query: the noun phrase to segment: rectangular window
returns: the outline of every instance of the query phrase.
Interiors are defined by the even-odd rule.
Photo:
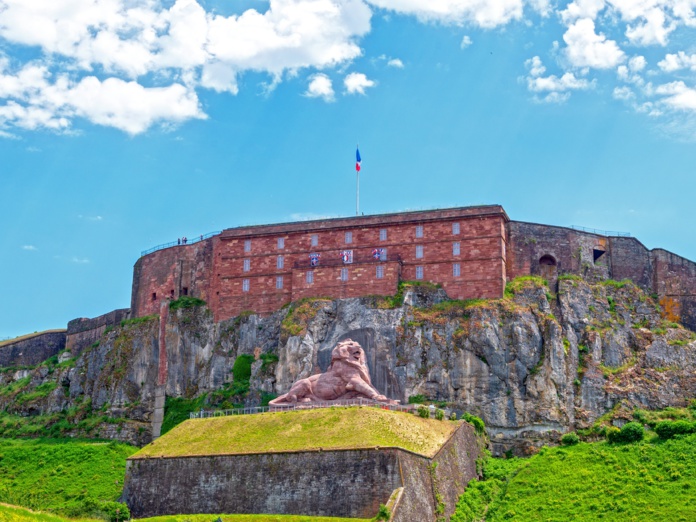
[[[453,266],[453,276],[455,277],[459,277],[461,274],[460,268],[460,264],[458,263],[454,263]]]
[[[307,271],[306,274],[306,283],[309,284],[313,284],[314,280],[314,272],[312,271]]]
[[[341,281],[348,281],[348,270],[347,268],[343,268],[341,269],[341,273],[340,275]]]
[[[250,259],[244,259],[243,262],[243,271],[246,272],[250,271]]]
[[[277,248],[280,249],[284,249],[284,238],[278,238],[277,241]]]
[[[416,238],[420,238],[423,237],[423,226],[421,225],[417,225],[415,231],[415,236]]]
[[[283,287],[283,276],[277,276],[276,279],[276,289],[282,289]]]
[[[460,233],[460,223],[456,222],[457,223],[452,223],[452,234],[455,235],[459,235]]]
[[[380,261],[387,261],[387,249],[385,248],[381,249],[380,250]]]
[[[311,237],[311,246],[318,246],[318,235],[316,234],[312,234]]]
[[[423,258],[423,246],[419,245],[417,246],[416,247],[416,252],[415,257],[418,258]]]
[[[277,258],[277,268],[279,269],[283,269],[284,267],[284,256],[280,255],[278,255]]]
[[[244,245],[244,252],[250,252],[251,250],[251,240],[245,240]]]
[[[378,279],[382,279],[384,276],[384,266],[382,265],[378,265],[376,268],[376,278]]]
[[[348,244],[352,243],[352,232],[345,232],[345,243]]]
[[[152,301],[156,301],[157,299],[156,292],[153,292],[152,295]]]
[[[417,266],[416,269],[416,279],[423,279],[423,267],[421,266]]]
[[[379,239],[382,241],[388,240],[387,239],[387,229],[380,229],[379,235]]]
[[[453,246],[452,251],[453,255],[460,255],[460,242],[453,242]]]
[[[351,250],[345,250],[341,252],[341,254],[342,260],[344,264],[348,264],[353,263],[353,251]]]
[[[245,292],[249,292],[250,280],[248,279],[243,279],[242,284],[242,291]]]
[[[188,295],[188,287],[183,287],[182,290],[183,295],[186,296]]]

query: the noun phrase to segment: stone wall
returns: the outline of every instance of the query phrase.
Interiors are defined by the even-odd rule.
[[[74,357],[78,356],[87,348],[99,340],[108,326],[114,327],[129,317],[130,309],[118,309],[94,318],[80,318],[72,320],[68,323],[67,335],[65,348],[69,350]]]
[[[471,479],[476,477],[476,460],[479,456],[479,445],[471,425],[463,422],[432,460],[398,448],[381,448],[357,450],[277,453],[169,458],[128,459],[123,496],[133,515],[138,518],[171,514],[220,513],[254,513],[369,518],[376,516],[380,504],[386,504],[395,489],[405,487],[393,514],[395,522],[436,521],[439,497],[442,503],[442,514],[449,516],[454,511],[457,499]]]
[[[696,263],[661,249],[655,249],[651,251],[654,269],[653,276],[653,289],[660,297],[660,303],[668,319],[678,321],[696,332]]]
[[[19,367],[23,366],[30,367],[35,366],[63,350],[66,343],[66,330],[54,330],[34,335],[14,342],[9,342],[0,348],[0,367]]]

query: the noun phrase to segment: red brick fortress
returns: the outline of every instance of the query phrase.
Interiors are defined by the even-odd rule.
[[[306,297],[348,298],[374,294],[391,295],[396,293],[399,281],[412,280],[441,284],[451,299],[501,298],[507,280],[523,275],[542,275],[554,286],[560,273],[575,273],[592,280],[629,278],[647,291],[654,292],[685,325],[696,330],[696,263],[659,249],[649,250],[636,239],[624,234],[602,233],[571,228],[511,221],[501,206],[491,205],[231,228],[194,244],[177,245],[152,252],[140,258],[134,268],[131,314],[135,317],[159,313],[161,301],[191,295],[204,299],[218,321],[234,317],[244,310],[268,315],[288,303]]]

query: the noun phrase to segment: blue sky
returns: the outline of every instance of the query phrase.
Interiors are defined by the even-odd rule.
[[[130,304],[132,268],[141,251],[165,242],[240,225],[355,214],[354,145],[361,143],[361,210],[368,213],[478,204],[503,204],[511,219],[630,232],[650,248],[661,247],[695,260],[693,207],[696,116],[695,0],[577,0],[571,3],[515,0],[291,0],[216,2],[137,0],[0,0],[0,269],[5,278],[0,309],[0,339],[64,325],[72,318],[95,316]]]

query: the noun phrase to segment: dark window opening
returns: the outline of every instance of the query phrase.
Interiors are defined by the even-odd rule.
[[[187,287],[183,287],[182,290],[182,294],[185,296],[189,295],[188,294],[188,289]]]
[[[152,301],[156,301],[157,297],[156,292],[153,292],[152,295]]]
[[[540,258],[539,263],[540,265],[547,266],[556,266],[556,262],[555,258],[550,255],[545,255]]]
[[[174,298],[175,296],[175,292],[173,288],[170,292],[171,298]]]
[[[593,254],[594,262],[598,262],[596,261],[601,258],[605,253],[605,251],[596,249],[593,249]]]

